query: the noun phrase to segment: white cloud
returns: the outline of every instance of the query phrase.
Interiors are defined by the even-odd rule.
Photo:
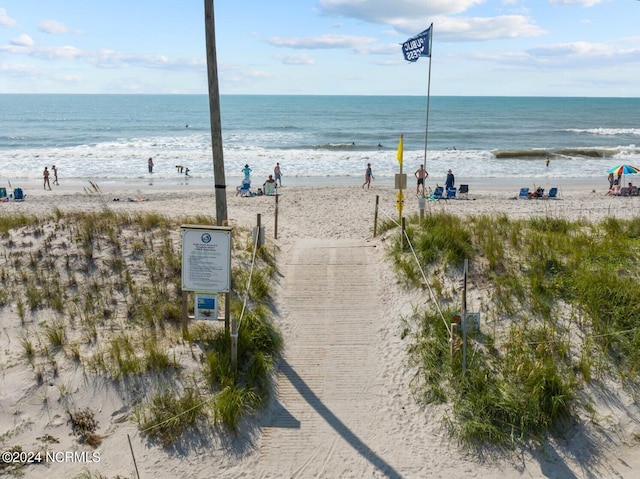
[[[437,28],[436,32],[439,38],[449,41],[468,41],[487,40],[509,38],[532,37],[543,35],[546,31],[534,24],[526,17],[518,15],[507,15],[503,16],[486,18],[481,17],[467,18],[442,18],[438,19],[436,24]]]
[[[0,9],[0,26],[11,27],[13,27],[17,25],[17,21],[7,15],[6,10],[7,9],[1,8]]]
[[[598,4],[606,2],[611,0],[550,0],[550,5],[581,5],[585,7],[591,7]]]
[[[31,50],[30,55],[37,58],[50,59],[48,60],[59,59],[67,59],[80,58],[84,56],[83,52],[75,47],[69,46],[61,46],[59,47],[55,47],[37,48]]]
[[[39,28],[43,32],[51,34],[60,34],[69,33],[69,28],[63,23],[52,20],[45,20],[40,23]]]
[[[39,73],[39,69],[35,67],[30,65],[10,64],[2,64],[0,67],[0,72],[8,76],[15,77],[31,77]]]
[[[271,44],[278,47],[286,47],[296,49],[348,49],[356,51],[361,51],[366,49],[376,42],[376,39],[371,37],[362,37],[346,35],[328,35],[309,37],[294,37],[290,38],[276,37],[272,37],[266,40]]]
[[[551,58],[556,57],[561,57],[563,58],[577,56],[585,57],[586,56],[595,56],[610,55],[614,54],[614,50],[610,46],[603,44],[597,44],[580,41],[581,42],[575,42],[544,46],[539,47],[529,50],[529,53],[535,56]]]
[[[482,4],[486,0],[432,0],[428,2],[420,0],[319,0],[319,7],[326,14],[339,16],[350,17],[374,23],[393,24],[404,18],[419,18],[424,19],[428,17],[457,14],[463,12],[476,5]]]
[[[274,60],[275,59],[286,65],[311,65],[315,63],[312,58],[305,54],[291,54],[289,55],[278,55],[274,56]]]
[[[20,47],[30,47],[34,45],[34,41],[33,40],[30,36],[26,34],[23,34],[11,39],[9,43],[12,45]]]
[[[577,42],[569,42],[542,46],[522,52],[492,53],[487,52],[475,54],[467,59],[492,63],[508,70],[537,70],[544,68],[549,70],[588,69],[600,68],[606,65],[636,65],[640,63],[640,48],[636,47],[637,42],[632,46],[626,47],[622,44],[614,45],[599,43]]]

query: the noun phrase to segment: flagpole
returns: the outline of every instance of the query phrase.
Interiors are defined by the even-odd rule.
[[[426,172],[428,136],[429,124],[430,98],[431,67],[432,50],[433,30],[433,22],[430,26],[429,45],[429,58],[428,79],[427,98],[426,117],[425,136],[424,151],[424,155],[423,166]]]

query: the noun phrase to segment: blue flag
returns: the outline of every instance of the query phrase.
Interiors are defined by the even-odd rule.
[[[414,62],[421,57],[431,57],[431,52],[430,50],[431,46],[430,42],[431,38],[431,26],[417,35],[410,38],[402,44],[402,49],[405,61]]]

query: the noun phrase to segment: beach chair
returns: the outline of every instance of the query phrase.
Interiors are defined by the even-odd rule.
[[[456,197],[457,189],[456,187],[452,187],[447,190],[446,197],[448,199],[455,199]]]
[[[443,198],[444,188],[438,185],[428,199],[433,200],[438,200]]]
[[[250,197],[251,193],[250,189],[251,183],[250,181],[245,179],[237,191],[237,195],[239,195],[243,197]]]
[[[526,188],[521,188],[518,197],[518,199],[528,199],[529,197],[529,188],[528,188],[524,187]]]
[[[459,196],[465,195],[463,196],[465,197],[463,198],[468,199],[469,185],[467,184],[461,184],[459,190],[458,189]]]
[[[550,188],[547,196],[545,197],[552,199],[556,199],[557,197],[557,193],[558,189],[557,187],[554,187]]]
[[[3,199],[7,197],[7,193],[6,188],[2,187],[0,187],[0,199]]]
[[[22,189],[20,188],[15,188],[14,190],[13,197],[15,201],[23,201],[25,197],[25,196]]]

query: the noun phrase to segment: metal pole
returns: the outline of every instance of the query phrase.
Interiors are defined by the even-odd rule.
[[[213,0],[205,0],[205,24],[208,82],[209,92],[210,119],[214,177],[216,212],[216,225],[225,227],[228,223],[225,175],[221,126],[220,101],[217,66],[217,59],[215,37],[215,26]]]
[[[427,98],[426,117],[425,137],[424,152],[424,157],[423,166],[426,171],[427,155],[428,134],[430,103],[430,93],[431,71],[431,64],[433,36],[433,22],[430,26],[430,32],[429,39],[430,37],[429,54],[428,82]]]

